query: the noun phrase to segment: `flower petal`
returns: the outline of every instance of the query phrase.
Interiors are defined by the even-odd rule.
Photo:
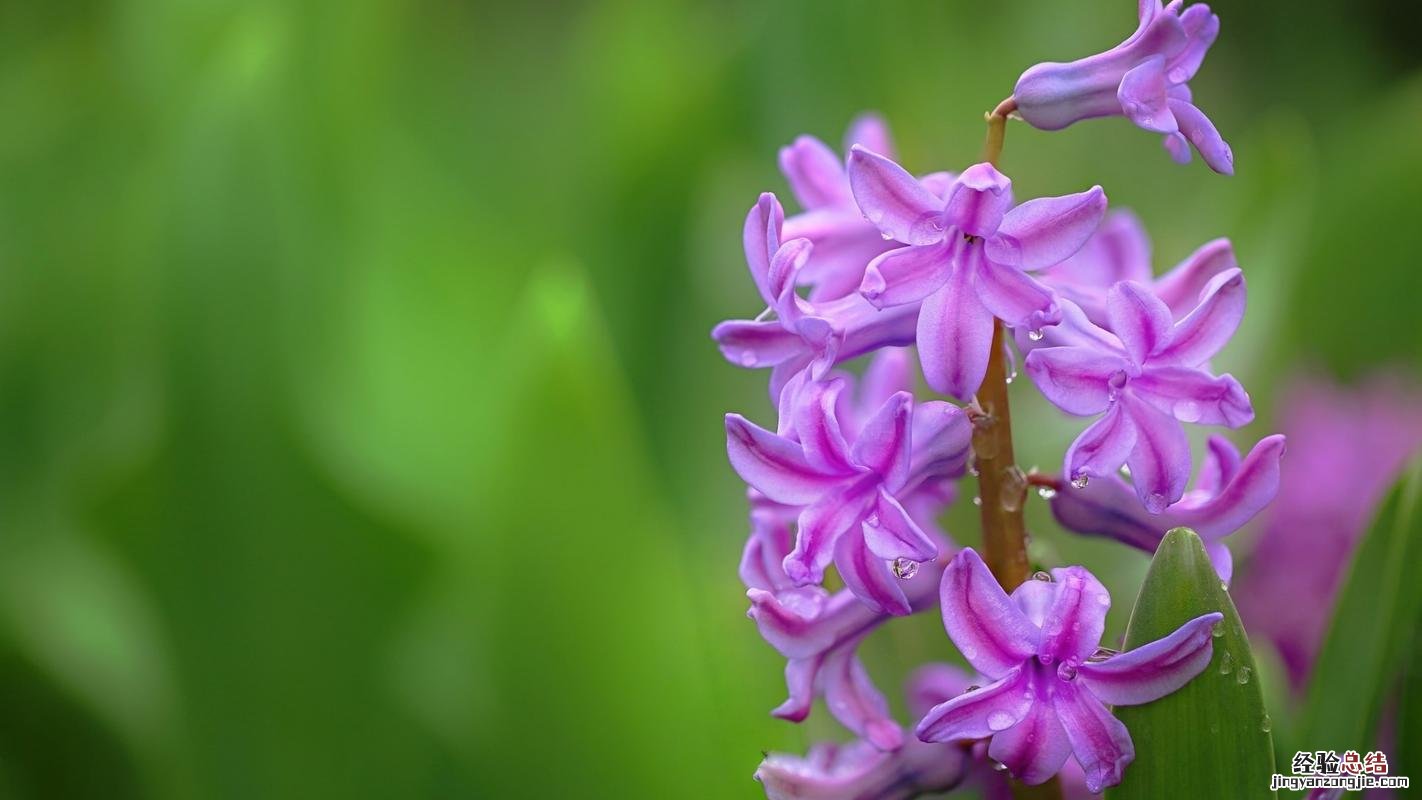
[[[803,505],[815,501],[832,488],[843,482],[843,476],[831,475],[815,469],[807,463],[800,445],[757,426],[737,414],[728,414],[725,419],[728,456],[732,466],[743,480],[774,501],[794,505]]]
[[[1118,401],[1110,406],[1103,416],[1081,433],[1068,448],[1065,458],[1069,479],[1075,480],[1084,476],[1099,478],[1114,474],[1130,455],[1136,446],[1138,434],[1134,421]]]
[[[1134,758],[1134,748],[1127,729],[1087,690],[1071,682],[1062,681],[1056,685],[1053,706],[1071,744],[1074,755],[1084,771],[1087,788],[1091,793],[1097,793],[1120,782],[1125,768]]]
[[[903,744],[903,732],[889,714],[887,701],[873,684],[856,654],[858,648],[851,646],[842,646],[828,653],[819,676],[827,706],[834,717],[848,729],[883,750],[895,750]]]
[[[802,587],[774,592],[757,589],[749,589],[746,593],[752,604],[747,616],[755,621],[762,637],[783,656],[793,659],[815,656],[834,645],[839,635],[838,629],[824,620],[826,605],[832,601],[829,594],[821,587]]]
[[[822,582],[825,568],[833,558],[833,548],[839,537],[856,526],[870,510],[878,480],[877,476],[870,475],[859,479],[840,490],[824,495],[802,511],[798,519],[795,547],[782,564],[788,577],[800,586]]]
[[[917,725],[915,732],[922,742],[957,742],[987,738],[1016,724],[1028,714],[1034,701],[1023,665],[1019,664],[1006,672],[1001,679],[954,698],[933,708]]]
[[[1055,599],[1045,617],[1038,653],[1056,660],[1081,663],[1096,650],[1104,630],[1106,615],[1111,603],[1109,592],[1091,573],[1081,566],[1053,569]]]
[[[995,237],[988,239],[986,244],[988,256],[994,261],[1028,270],[1042,269],[1056,264],[1078,252],[1099,228],[1107,208],[1107,198],[1099,185],[1084,192],[1056,197],[1039,198],[1027,201],[1008,212],[1004,217]]]
[[[1150,514],[1160,514],[1169,505],[1181,499],[1190,476],[1191,459],[1188,441],[1181,423],[1144,401],[1138,399],[1128,393],[1121,400],[1137,430],[1135,445],[1126,459],[1137,495]]]
[[[933,707],[949,701],[964,693],[972,683],[971,676],[958,666],[945,663],[931,663],[918,668],[911,675],[907,682],[907,697],[910,714],[919,718],[925,716]]]
[[[1098,662],[1086,662],[1078,668],[1078,682],[1102,702],[1114,705],[1135,705],[1150,702],[1170,694],[1183,686],[1205,669],[1212,657],[1212,629],[1224,616],[1215,611],[1190,620],[1168,636]]]
[[[923,300],[918,319],[917,341],[922,370],[926,381],[934,390],[963,401],[970,399],[980,386],[986,371],[993,335],[993,316],[983,304],[972,285],[970,272],[959,264],[947,284]]]
[[[1220,174],[1232,175],[1234,170],[1233,155],[1230,147],[1223,139],[1211,121],[1196,106],[1182,99],[1170,98],[1167,105],[1179,124],[1180,132],[1195,148],[1210,168]]]
[[[787,330],[777,321],[732,320],[720,323],[712,330],[712,336],[726,360],[738,366],[749,368],[762,368],[784,363],[806,352],[806,343],[797,333]]]
[[[863,523],[863,538],[872,553],[880,559],[886,561],[902,558],[917,562],[931,561],[937,554],[937,546],[918,526],[895,498],[881,488],[876,499],[875,508]]]
[[[914,410],[912,425],[912,452],[909,478],[903,488],[910,491],[928,481],[945,478],[958,478],[964,473],[971,444],[972,426],[961,409],[943,401],[930,401],[916,405]]]
[[[943,210],[943,222],[965,234],[980,237],[991,237],[997,232],[1006,212],[1012,207],[1011,181],[991,164],[985,162],[972,165],[963,171],[949,188]]]
[[[872,471],[888,486],[896,488],[902,486],[908,475],[911,455],[911,429],[913,396],[907,391],[893,394],[863,426],[850,450],[850,458],[855,464]]]
[[[837,416],[836,406],[847,384],[843,378],[810,382],[795,397],[791,411],[795,433],[803,449],[805,459],[812,469],[823,473],[847,475],[858,471],[849,458],[849,447],[842,433]]]
[[[1167,135],[1178,130],[1178,125],[1167,104],[1168,99],[1165,56],[1159,54],[1146,59],[1125,73],[1117,93],[1124,115],[1141,129]]]
[[[801,722],[808,717],[814,703],[816,678],[824,658],[821,653],[808,658],[793,658],[788,660],[784,671],[788,694],[787,700],[771,711],[772,716],[792,722]]]
[[[1208,50],[1218,36],[1220,24],[1218,16],[1212,13],[1207,5],[1197,2],[1184,10],[1180,17],[1182,27],[1187,37],[1187,44],[1181,52],[1172,58],[1168,68],[1169,81],[1176,84],[1183,84],[1193,78],[1200,66]]]
[[[1233,556],[1227,545],[1223,542],[1214,542],[1206,545],[1206,552],[1217,574],[1226,586],[1231,582],[1233,567]]]
[[[1121,341],[1127,353],[1134,363],[1141,364],[1150,356],[1169,344],[1173,333],[1173,318],[1169,308],[1144,285],[1133,282],[1119,282],[1108,291],[1107,302],[1107,313],[1111,330]]]
[[[1228,374],[1215,376],[1196,368],[1165,366],[1159,367],[1151,366],[1131,382],[1131,390],[1161,411],[1171,415],[1182,422],[1210,425],[1225,425],[1236,428],[1252,422],[1254,414],[1250,397],[1237,380]]]
[[[836,569],[847,588],[870,609],[878,613],[899,616],[911,614],[912,609],[898,578],[894,576],[884,559],[871,552],[866,542],[867,536],[843,535],[835,546],[834,561]]]
[[[890,159],[856,145],[851,151],[848,170],[853,196],[866,217],[872,224],[898,241],[913,245],[925,245],[940,241],[944,235],[944,226],[941,218],[942,204],[910,174]]]
[[[1224,271],[1237,268],[1238,264],[1230,240],[1221,237],[1199,247],[1176,266],[1155,281],[1154,292],[1171,310],[1173,316],[1178,319],[1191,311],[1203,296],[1210,280]]]
[[[1006,594],[976,552],[965,547],[949,564],[944,573],[940,589],[940,600],[946,631],[968,663],[988,677],[1002,676],[1036,654],[1040,632]]]
[[[1227,439],[1219,435],[1212,434],[1206,441],[1206,454],[1195,480],[1194,490],[1214,496],[1231,480],[1241,465],[1241,457],[1237,448]]]
[[[844,152],[849,153],[855,145],[860,145],[868,150],[893,158],[895,150],[887,123],[878,113],[866,112],[855,117],[847,130],[844,143]]]
[[[1107,409],[1116,390],[1125,378],[1128,363],[1120,356],[1089,346],[1068,346],[1036,349],[1029,353],[1025,361],[1025,369],[1037,387],[1048,400],[1067,413],[1082,416],[1097,414]]]
[[[951,250],[941,242],[929,245],[904,247],[891,250],[878,256],[869,262],[859,287],[860,294],[877,308],[900,305],[919,301],[943,285],[952,273]]]
[[[1187,366],[1198,366],[1214,356],[1233,336],[1243,318],[1246,304],[1246,287],[1242,272],[1238,268],[1225,270],[1209,280],[1197,305],[1174,325],[1174,332],[1169,345],[1156,354],[1155,360],[1160,363],[1172,363]]]
[[[1037,785],[1045,782],[1058,772],[1072,752],[1071,744],[1046,693],[1038,690],[1038,697],[1031,705],[1028,713],[1015,725],[994,735],[988,749],[988,756],[1006,766],[1013,777],[1029,785]]]
[[[866,420],[896,393],[913,390],[913,355],[907,347],[887,347],[880,350],[872,357],[860,381],[856,397],[856,416],[862,420]]]
[[[760,514],[752,511],[752,532],[744,546],[738,574],[745,587],[773,591],[790,588],[791,584],[783,573],[781,562],[791,549],[792,536],[788,521],[773,519],[765,514]]]
[[[779,155],[779,166],[801,207],[810,209],[847,204],[851,200],[846,174],[840,158],[822,141],[812,136],[801,135],[791,145],[781,148]]]
[[[743,228],[743,247],[749,270],[755,283],[767,305],[774,305],[776,296],[769,286],[770,260],[781,244],[781,230],[784,220],[783,208],[774,193],[761,193],[755,206],[748,212]]]
[[[1176,523],[1170,527],[1190,527],[1208,542],[1218,540],[1240,529],[1272,501],[1279,490],[1281,460],[1285,450],[1286,441],[1284,436],[1275,434],[1259,441],[1230,476],[1227,483],[1206,501],[1177,513],[1170,509]]]
[[[1053,292],[1016,267],[996,263],[987,258],[975,247],[968,256],[974,263],[975,287],[984,306],[994,315],[1010,327],[1038,331],[1061,322],[1062,313]]]

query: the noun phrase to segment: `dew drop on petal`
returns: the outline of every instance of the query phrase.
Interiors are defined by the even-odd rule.
[[[1232,670],[1232,656],[1228,651],[1224,651],[1219,668],[1219,673],[1223,675],[1229,674]]]
[[[1058,665],[1057,672],[1058,678],[1064,681],[1073,681],[1077,677],[1078,669],[1075,665],[1070,662],[1063,662]]]
[[[891,241],[894,237],[892,233],[888,231],[881,231],[881,238],[886,241]]]
[[[1038,489],[1038,496],[1045,500],[1051,500],[1056,496],[1057,490],[1050,486],[1040,486]]]
[[[1175,417],[1182,422],[1191,423],[1197,422],[1202,417],[1202,409],[1199,403],[1191,400],[1182,400],[1174,404],[1173,411]]]
[[[1266,713],[1263,717],[1261,723],[1261,731],[1267,733],[1271,731],[1272,723],[1270,716]]]
[[[748,351],[744,351],[740,356],[739,360],[742,366],[749,368],[754,366],[756,364],[757,360],[755,353]]]
[[[917,574],[919,567],[919,562],[906,558],[901,557],[894,560],[892,566],[892,570],[896,577],[905,580],[913,578]]]
[[[1251,677],[1252,670],[1247,665],[1241,665],[1236,672],[1236,682],[1242,685],[1248,683]]]
[[[1120,468],[1120,473],[1123,477],[1127,478],[1131,478],[1131,472],[1129,466],[1124,463]]]
[[[1006,765],[1000,762],[993,761],[993,770],[999,772],[1003,772],[1005,773],[1008,769]]]
[[[1053,580],[1051,575],[1045,571],[1037,571],[1031,576],[1034,580],[1046,582],[1050,582]]]
[[[1089,477],[1085,474],[1081,474],[1071,479],[1072,486],[1078,489],[1084,489],[1088,485]]]
[[[1217,622],[1212,626],[1211,635],[1215,638],[1220,638],[1225,634],[1223,620]]]
[[[1000,711],[994,711],[987,716],[987,724],[990,730],[995,731],[1001,731],[1010,727],[1014,724],[1014,720],[1011,714]]]
[[[1028,331],[1028,339],[1035,342],[1040,341],[1044,338],[1044,331],[1038,329]]]

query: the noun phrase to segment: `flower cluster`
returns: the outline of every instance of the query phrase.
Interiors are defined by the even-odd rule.
[[[711,333],[727,360],[746,368],[769,368],[773,424],[760,425],[736,413],[725,416],[728,461],[748,486],[751,531],[740,565],[753,619],[763,638],[785,658],[788,699],[772,713],[790,721],[804,721],[818,698],[857,741],[817,745],[805,757],[770,754],[755,774],[771,798],[912,797],[968,781],[1041,783],[1059,774],[1088,794],[1118,783],[1135,755],[1131,737],[1107,706],[1151,702],[1192,680],[1210,662],[1216,613],[1191,620],[1167,637],[1124,653],[1099,648],[1111,597],[1083,566],[1060,567],[1003,585],[974,549],[956,547],[935,522],[986,450],[977,437],[994,422],[977,398],[1002,363],[1023,353],[1026,374],[1049,401],[1067,414],[1092,419],[1065,454],[1061,477],[1033,475],[1062,527],[1152,551],[1168,529],[1186,525],[1199,531],[1222,578],[1229,579],[1233,562],[1223,541],[1270,502],[1278,486],[1283,437],[1262,439],[1244,458],[1225,438],[1211,437],[1196,481],[1187,425],[1239,427],[1254,419],[1250,398],[1238,380],[1210,366],[1244,317],[1246,285],[1228,240],[1213,240],[1157,278],[1141,223],[1127,211],[1108,211],[1104,189],[1020,201],[992,158],[954,171],[911,172],[896,162],[888,129],[868,114],[852,123],[842,155],[809,135],[780,150],[780,166],[801,211],[788,215],[775,194],[762,194],[746,216],[741,244],[763,306]],[[1219,29],[1206,6],[1142,0],[1138,32],[1113,50],[1069,64],[1041,64],[1027,71],[993,118],[1015,112],[1037,128],[1054,129],[1088,117],[1118,114],[1165,136],[1168,150],[1184,161],[1193,145],[1215,171],[1232,172],[1230,150],[1191,100],[1187,85]],[[936,608],[972,677],[944,665],[924,669],[911,684],[912,734],[896,721],[857,653],[868,634],[895,618]],[[1020,515],[1021,497],[976,497]],[[916,397],[917,371],[930,389],[959,403]]]

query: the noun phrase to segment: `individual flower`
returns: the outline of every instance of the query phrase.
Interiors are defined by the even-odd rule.
[[[726,416],[727,446],[730,463],[747,483],[771,501],[801,508],[796,519],[796,544],[783,560],[784,573],[799,587],[819,583],[831,560],[848,587],[869,607],[897,614],[911,610],[890,564],[902,572],[937,556],[937,547],[907,511],[903,501],[920,488],[963,474],[972,429],[960,409],[939,400],[915,406],[907,391],[893,393],[861,425],[844,430],[840,423],[841,396],[848,382],[839,377],[822,382],[811,382],[799,390],[781,422],[782,433],[772,433],[733,413]]]
[[[1219,435],[1208,438],[1207,454],[1192,489],[1186,492],[1181,500],[1155,515],[1143,510],[1132,485],[1115,473],[1077,489],[1056,492],[1050,499],[1051,510],[1061,526],[1078,533],[1108,537],[1153,554],[1167,531],[1177,527],[1190,528],[1201,536],[1208,554],[1223,582],[1231,581],[1234,560],[1223,538],[1237,531],[1272,501],[1279,487],[1280,463],[1285,450],[1285,436],[1273,435],[1260,440],[1243,460],[1234,445]]]
[[[831,713],[847,728],[879,750],[894,750],[904,742],[902,730],[889,713],[887,702],[871,681],[856,652],[864,637],[893,616],[863,603],[848,588],[832,594],[819,586],[796,586],[778,566],[791,549],[790,514],[762,498],[752,513],[753,530],[741,562],[741,576],[752,604],[747,616],[754,620],[762,637],[787,659],[785,674],[790,697],[771,714],[798,723],[807,717],[817,696],[824,698]],[[910,612],[931,608],[941,565],[949,550],[946,541],[936,540],[931,542],[934,552],[925,568],[903,573],[902,588],[896,588]]]
[[[1422,386],[1394,375],[1381,374],[1349,387],[1313,375],[1295,376],[1280,395],[1286,400],[1279,410],[1280,428],[1289,438],[1289,456],[1282,467],[1278,497],[1261,519],[1259,538],[1231,593],[1252,636],[1270,640],[1282,657],[1293,689],[1303,690],[1315,656],[1333,612],[1335,597],[1353,552],[1378,505],[1404,465],[1422,451]]]
[[[813,379],[823,378],[834,365],[882,347],[912,343],[918,310],[915,305],[881,311],[856,294],[821,303],[811,303],[795,294],[796,276],[809,259],[813,245],[806,238],[783,240],[784,211],[774,194],[764,193],[749,213],[743,229],[743,243],[750,272],[767,309],[754,320],[736,320],[719,323],[711,332],[726,359],[747,368],[772,368],[771,395],[777,402],[782,388],[800,373],[807,371]]]
[[[1197,307],[1176,322],[1168,307],[1144,285],[1121,281],[1108,292],[1107,313],[1112,325],[1109,333],[1079,319],[1070,322],[1062,336],[1076,343],[1033,350],[1025,360],[1026,370],[1041,392],[1054,404],[1071,415],[1100,417],[1073,442],[1066,454],[1067,477],[1076,485],[1115,473],[1123,463],[1129,466],[1135,491],[1148,511],[1157,515],[1182,498],[1191,470],[1190,450],[1182,422],[1238,427],[1254,419],[1249,396],[1231,375],[1213,376],[1206,363],[1229,339],[1243,317],[1246,288],[1240,270],[1222,272],[1209,282]]]
[[[1118,783],[1135,754],[1128,730],[1105,707],[1151,702],[1182,687],[1207,667],[1212,655],[1212,627],[1224,617],[1216,612],[1193,618],[1167,637],[1099,660],[1098,647],[1110,601],[1109,593],[1088,571],[1078,566],[1052,570],[1052,581],[1029,580],[1007,596],[973,549],[963,549],[944,570],[940,597],[946,632],[969,663],[992,682],[937,706],[919,722],[915,733],[924,741],[937,742],[989,739],[988,755],[1006,766],[1020,781],[1035,785],[1050,779],[1073,754],[1085,773],[1087,788],[1093,793]]]
[[[818,302],[840,298],[857,291],[867,264],[876,256],[901,244],[882,238],[878,229],[866,220],[854,201],[843,159],[817,137],[802,135],[779,152],[779,166],[803,212],[785,218],[784,234],[788,238],[805,238],[815,246],[813,252],[798,274],[797,283],[810,286],[809,299]],[[892,154],[893,148],[887,125],[877,114],[863,114],[854,120],[845,137],[845,153],[856,143],[877,152]],[[944,173],[935,173],[921,179],[930,190],[945,188],[952,178]]]
[[[1090,321],[1099,326],[1110,326],[1106,305],[1107,292],[1119,281],[1133,281],[1151,287],[1152,293],[1169,307],[1174,318],[1178,319],[1193,309],[1209,280],[1220,273],[1239,266],[1229,239],[1219,238],[1203,244],[1174,267],[1157,278],[1153,276],[1150,240],[1138,218],[1130,210],[1118,209],[1108,213],[1099,229],[1076,254],[1038,274],[1039,280],[1057,292],[1060,297],[1078,305]]]
[[[956,744],[930,744],[908,737],[897,749],[885,751],[862,739],[845,744],[818,743],[804,757],[779,753],[768,754],[755,773],[770,800],[907,800],[925,793],[946,792],[961,783],[969,767],[970,748]],[[962,692],[969,684],[968,678],[962,671],[948,665],[935,665],[932,670],[921,670],[910,683],[909,696],[910,713],[917,716],[927,712],[929,708]]]
[[[868,265],[859,293],[877,308],[922,304],[917,323],[916,338],[925,379],[936,390],[966,401],[981,385],[991,349],[995,316],[1009,326],[1038,331],[1062,319],[1054,294],[1024,272],[1052,266],[1078,250],[1101,222],[1107,198],[1099,186],[1078,194],[1032,200],[1014,208],[1010,180],[988,163],[975,164],[960,174],[941,200],[892,160],[856,145],[850,156],[849,175],[854,197],[867,218],[888,236],[907,245],[881,255]]]
[[[1183,0],[1162,7],[1160,0],[1138,0],[1139,26],[1132,36],[1108,51],[1068,63],[1045,62],[1029,68],[1019,79],[1014,90],[1016,110],[1027,123],[1044,130],[1057,130],[1087,118],[1122,115],[1141,128],[1164,135],[1165,148],[1178,163],[1188,163],[1192,144],[1212,170],[1224,174],[1233,174],[1233,154],[1210,120],[1193,103],[1187,82],[1193,78],[1219,31],[1219,20],[1205,4],[1194,4],[1182,10]]]

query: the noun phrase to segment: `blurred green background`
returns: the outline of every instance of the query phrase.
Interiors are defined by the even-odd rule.
[[[760,190],[785,192],[774,151],[803,131],[835,143],[856,111],[882,110],[911,169],[961,168],[977,156],[985,112],[1035,60],[1064,60],[1112,46],[1135,26],[1129,0],[1060,3],[635,1],[536,3],[79,0],[0,3],[0,655],[0,798],[753,797],[761,749],[801,749],[809,737],[838,734],[821,710],[800,728],[767,716],[784,695],[780,659],[756,637],[734,569],[745,531],[740,488],[723,460],[721,414],[732,409],[769,421],[763,376],[725,365],[706,335],[716,320],[758,310],[740,255],[739,223]],[[1266,432],[1279,381],[1304,365],[1356,377],[1385,362],[1416,370],[1422,343],[1414,317],[1422,276],[1422,54],[1407,4],[1220,0],[1223,34],[1193,89],[1236,150],[1237,178],[1172,165],[1155,137],[1112,119],[1049,135],[1012,124],[1003,163],[1022,197],[1104,185],[1114,204],[1135,207],[1155,234],[1158,269],[1216,235],[1232,236],[1251,283],[1251,314],[1221,363],[1245,380],[1264,414],[1236,438],[1247,446]],[[1039,557],[1081,559],[1109,576],[1121,630],[1146,559],[1103,543],[1067,539],[1034,507]],[[927,619],[879,635],[870,667],[891,696],[903,663],[950,652],[939,626]],[[1076,430],[1018,384],[1022,460],[1052,467]],[[959,539],[974,540],[958,509]]]

